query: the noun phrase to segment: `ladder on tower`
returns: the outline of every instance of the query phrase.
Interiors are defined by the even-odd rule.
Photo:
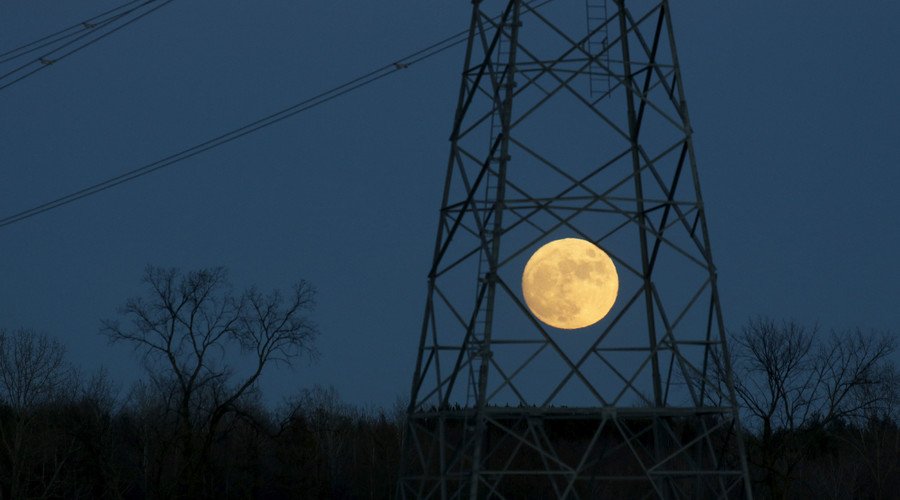
[[[608,19],[607,0],[586,0],[586,7],[587,27],[589,36],[587,40],[587,51],[593,60],[588,68],[590,97],[596,97],[608,96],[610,91],[609,58],[608,46],[609,42],[608,33]]]
[[[501,31],[494,49],[492,67],[497,83],[496,89],[492,89],[494,105],[490,121],[490,133],[487,147],[490,149],[502,132],[502,92],[506,78],[511,78],[508,74],[510,51],[510,43],[508,37],[508,23],[503,23],[497,26]],[[480,217],[484,239],[489,249],[493,238],[493,208],[498,196],[498,183],[495,175],[501,152],[497,149],[490,159],[489,169],[484,178],[484,195],[481,206],[482,210]],[[476,399],[477,371],[476,361],[479,357],[487,323],[488,314],[486,300],[482,300],[476,315],[472,339],[468,347],[471,361],[469,365],[469,380],[467,386],[467,404],[474,404]],[[483,281],[490,270],[490,256],[487,249],[482,248],[479,254],[478,271],[479,281],[476,285],[476,297]],[[490,79],[493,86],[494,79]]]

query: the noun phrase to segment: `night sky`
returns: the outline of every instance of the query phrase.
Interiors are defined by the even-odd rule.
[[[235,287],[285,288],[302,277],[318,287],[319,361],[270,372],[261,386],[270,402],[313,384],[333,385],[350,403],[387,405],[408,393],[421,321],[463,51],[462,45],[258,133],[117,188],[0,229],[0,328],[33,327],[63,341],[72,361],[88,372],[105,365],[124,390],[143,373],[129,346],[111,345],[98,332],[101,319],[113,318],[126,297],[141,293],[140,277],[146,264],[187,269],[227,265]],[[833,1],[725,2],[708,0],[671,2],[726,323],[735,330],[756,314],[791,319],[826,330],[856,327],[897,332],[900,324],[900,196],[900,68],[898,64],[900,3],[883,0],[854,3]],[[0,92],[0,218],[162,157],[318,93],[467,28],[469,1],[175,1],[152,15]],[[115,1],[6,0],[0,3],[0,53],[122,3]],[[548,124],[548,133],[564,134],[560,124]]]

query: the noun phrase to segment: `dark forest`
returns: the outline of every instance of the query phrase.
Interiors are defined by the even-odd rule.
[[[109,498],[113,499],[228,498],[389,498],[394,494],[399,466],[405,403],[399,399],[391,408],[362,408],[342,401],[334,389],[319,386],[299,390],[274,408],[265,404],[257,383],[268,367],[316,357],[317,326],[310,321],[316,293],[310,284],[301,281],[289,293],[263,292],[253,288],[233,293],[223,268],[188,272],[150,267],[144,273],[145,294],[126,301],[113,319],[102,321],[101,335],[134,348],[135,366],[145,374],[135,386],[122,388],[104,372],[83,373],[67,360],[63,346],[43,333],[27,329],[1,330],[0,344],[0,498]],[[731,358],[755,494],[761,498],[893,498],[900,489],[900,378],[892,361],[896,346],[891,334],[865,331],[829,332],[788,321],[754,318],[731,333]],[[605,496],[626,497],[627,492],[606,491]]]

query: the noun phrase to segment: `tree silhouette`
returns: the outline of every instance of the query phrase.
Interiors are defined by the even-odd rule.
[[[48,425],[46,417],[50,406],[68,398],[72,390],[72,370],[64,360],[65,350],[59,342],[29,329],[21,329],[13,331],[0,330],[0,399],[4,406],[0,415],[0,478],[0,498],[21,498],[36,490],[45,495],[50,494],[60,485],[62,465],[73,452],[75,443],[64,436],[59,443],[52,441],[59,436],[55,427]]]
[[[203,479],[209,473],[211,448],[248,397],[256,391],[259,378],[268,367],[276,363],[290,364],[302,355],[315,356],[314,341],[319,331],[306,315],[314,306],[314,289],[304,281],[297,283],[287,298],[277,291],[265,294],[251,287],[239,295],[232,294],[223,267],[187,272],[148,266],[142,279],[147,289],[145,295],[129,299],[119,312],[128,322],[104,321],[103,330],[113,341],[131,343],[142,356],[150,376],[145,402],[156,411],[156,418],[150,423],[159,439],[148,445],[147,455],[156,457],[147,487],[163,497],[182,494],[192,497],[208,494],[211,486]],[[173,446],[177,460],[173,460],[167,446]],[[251,367],[242,372],[239,368],[243,363]]]
[[[771,498],[787,498],[792,496],[791,487],[797,481],[800,465],[827,444],[826,433],[840,425],[853,424],[858,427],[889,410],[896,384],[889,358],[896,348],[895,340],[887,334],[865,333],[859,330],[821,334],[814,328],[808,328],[791,321],[779,322],[766,318],[750,320],[732,339],[732,351],[735,389],[743,411],[742,422],[751,432],[751,461],[758,469],[761,480]]]

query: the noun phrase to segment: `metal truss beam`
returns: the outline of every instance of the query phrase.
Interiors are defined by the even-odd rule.
[[[397,492],[399,498],[593,498],[604,495],[634,498],[748,498],[752,496],[725,339],[724,325],[668,0],[585,0],[588,23],[574,1],[473,0],[473,5],[436,238],[403,443],[403,458]],[[525,261],[540,244],[560,237],[581,237],[606,250],[620,271],[620,296],[607,318],[582,332],[562,334],[533,317],[516,288]]]

